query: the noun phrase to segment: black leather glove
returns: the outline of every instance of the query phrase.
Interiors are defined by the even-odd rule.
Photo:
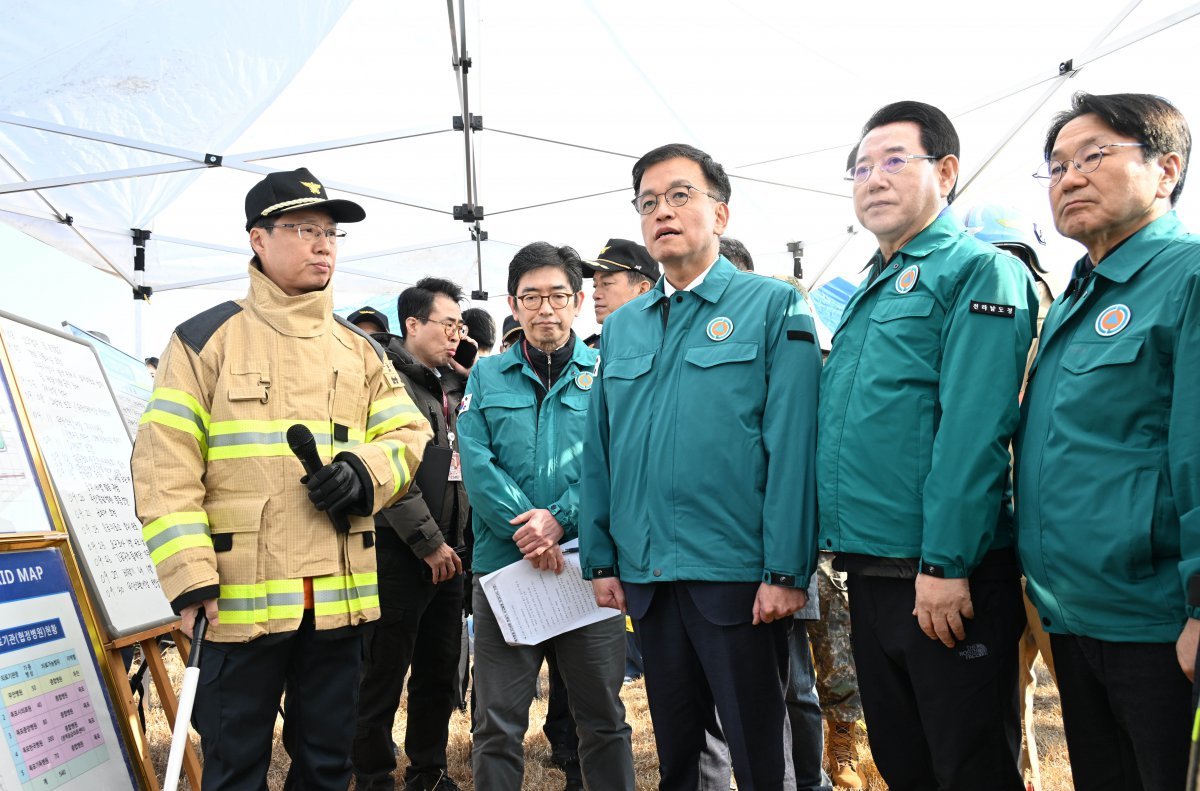
[[[360,509],[364,494],[364,488],[359,476],[348,462],[335,460],[313,473],[303,477],[301,481],[309,490],[309,498],[317,509],[335,514],[341,514],[347,511],[353,512]]]

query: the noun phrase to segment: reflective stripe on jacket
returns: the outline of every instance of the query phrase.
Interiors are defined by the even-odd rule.
[[[389,366],[385,366],[369,340],[333,318],[329,289],[290,298],[253,266],[248,298],[217,307],[179,326],[163,354],[150,404],[142,417],[132,459],[135,494],[144,537],[166,594],[176,607],[219,594],[220,622],[209,629],[209,639],[230,642],[296,629],[304,612],[304,578],[311,578],[317,629],[356,625],[379,616],[372,518],[351,516],[348,536],[335,532],[327,515],[314,509],[300,480],[305,472],[287,444],[286,430],[298,422],[311,429],[323,462],[344,451],[355,454],[370,475],[374,512],[406,492],[431,432]]]

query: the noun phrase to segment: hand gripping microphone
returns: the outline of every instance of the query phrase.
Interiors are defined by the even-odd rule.
[[[286,436],[289,447],[301,463],[308,476],[314,474],[324,466],[317,451],[316,442],[311,430],[302,424],[294,424],[286,431]],[[345,533],[349,531],[349,525],[348,520],[344,514],[326,511],[334,527],[338,532]]]

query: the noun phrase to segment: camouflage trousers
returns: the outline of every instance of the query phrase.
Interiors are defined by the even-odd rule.
[[[832,556],[822,553],[817,571],[820,613],[820,620],[806,622],[814,656],[817,690],[822,710],[826,719],[841,722],[856,722],[863,718],[851,645],[851,628],[845,579],[832,570]]]

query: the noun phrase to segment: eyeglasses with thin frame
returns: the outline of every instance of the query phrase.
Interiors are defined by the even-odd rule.
[[[576,292],[555,292],[547,295],[532,293],[523,294],[517,298],[525,309],[529,311],[539,311],[544,301],[548,301],[553,309],[563,309],[569,305]]]
[[[665,192],[656,194],[646,193],[634,198],[631,202],[637,212],[642,215],[649,215],[657,208],[660,197],[666,200],[667,205],[673,207],[680,207],[686,204],[690,197],[690,191],[696,191],[715,200],[721,200],[717,196],[688,184],[673,186]]]
[[[437,321],[427,317],[418,317],[418,321],[425,323],[436,323],[441,325],[448,339],[452,340],[465,334],[466,330],[466,326],[464,322],[448,319]]]
[[[1115,147],[1144,147],[1144,143],[1136,142],[1124,142],[1101,145],[1091,144],[1083,146],[1077,150],[1069,161],[1059,161],[1051,160],[1044,163],[1032,174],[1034,178],[1045,183],[1048,188],[1052,188],[1060,182],[1066,173],[1068,164],[1073,165],[1078,173],[1084,174],[1096,171],[1099,167],[1106,153],[1103,149]]]
[[[942,157],[931,155],[907,154],[908,155],[893,154],[886,157],[879,163],[871,165],[860,164],[847,170],[844,179],[848,181],[853,181],[856,185],[865,183],[870,177],[874,169],[878,167],[882,172],[893,175],[903,170],[910,160],[918,159],[935,161]]]
[[[330,244],[336,245],[344,241],[347,234],[343,229],[325,229],[318,225],[310,223],[281,223],[262,227],[270,229],[278,228],[295,229],[300,239],[307,243],[313,243],[323,236]]]

